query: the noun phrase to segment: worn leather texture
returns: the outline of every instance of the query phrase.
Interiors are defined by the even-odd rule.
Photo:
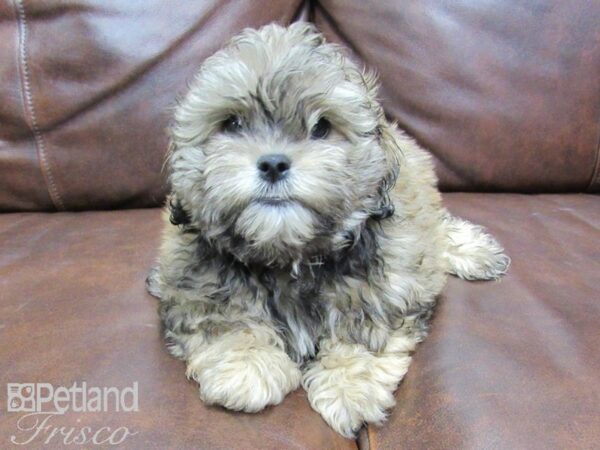
[[[600,191],[600,2],[581,0],[464,0],[383,0],[255,1],[247,0],[185,2],[104,0],[0,0],[0,211],[21,211],[0,214],[0,389],[10,382],[42,382],[68,386],[85,380],[89,385],[124,387],[139,383],[139,413],[70,413],[52,420],[59,427],[127,427],[138,434],[127,439],[126,449],[294,449],[591,449],[600,443],[600,283],[600,196],[584,193]],[[310,407],[302,390],[295,391],[280,405],[251,416],[201,404],[196,385],[184,377],[184,364],[169,355],[161,338],[156,301],[144,291],[144,277],[155,260],[161,229],[159,209],[126,209],[161,205],[166,189],[162,167],[172,106],[201,62],[245,26],[257,27],[272,21],[312,20],[332,40],[348,47],[351,55],[379,72],[382,84],[381,99],[389,115],[433,153],[443,190],[488,192],[444,194],[451,212],[487,226],[505,246],[514,264],[500,282],[470,283],[451,278],[439,301],[428,339],[418,347],[412,366],[396,394],[398,403],[384,428],[366,427],[354,442],[333,433]],[[6,396],[0,396],[0,448],[11,448],[11,436],[25,437],[16,424],[21,414],[6,411]],[[23,448],[61,448],[58,439],[44,445],[41,438]],[[25,211],[118,209],[123,210],[46,213]]]
[[[315,22],[329,39],[350,47],[367,65],[378,70],[383,87],[381,97],[387,113],[434,154],[442,189],[466,191],[558,192],[600,190],[599,142],[600,134],[600,2],[584,0],[490,0],[420,0],[400,1],[322,0],[316,5]]]
[[[596,350],[599,344],[600,203],[594,195],[528,195],[454,193],[443,196],[451,212],[487,226],[505,246],[514,261],[509,274],[499,282],[469,282],[451,279],[440,299],[427,340],[417,348],[412,366],[397,393],[397,405],[385,426],[365,429],[357,442],[363,449],[593,449],[600,439],[600,354]],[[201,404],[195,384],[184,377],[184,364],[169,355],[161,338],[156,300],[144,291],[144,276],[153,263],[160,238],[159,210],[133,210],[125,211],[72,213],[20,213],[0,215],[0,339],[0,382],[44,382],[69,386],[84,379],[89,385],[124,387],[139,382],[139,413],[70,413],[52,423],[67,426],[126,426],[139,433],[127,439],[128,449],[213,449],[284,448],[331,449],[355,448],[357,443],[339,437],[310,409],[303,390],[291,394],[282,404],[255,415],[233,413]],[[19,413],[6,413],[3,395],[0,419],[0,446],[5,449],[16,430]]]
[[[442,190],[541,192],[576,192],[600,190],[600,76],[600,36],[596,30],[600,19],[600,3],[583,0],[568,2],[558,0],[462,2],[444,0],[375,2],[331,0],[312,2],[271,0],[258,6],[249,0],[188,2],[153,0],[143,2],[91,1],[48,2],[40,0],[0,0],[0,210],[71,210],[139,207],[161,204],[167,188],[161,170],[167,146],[166,128],[176,99],[203,60],[246,26],[258,27],[272,21],[313,20],[330,40],[349,46],[364,63],[380,72],[383,88],[380,94],[388,115],[434,153]]]
[[[465,282],[452,277],[439,300],[429,337],[417,349],[413,362],[396,395],[398,403],[385,427],[365,430],[361,442],[368,441],[371,449],[409,449],[413,450],[480,449],[597,449],[600,437],[600,336],[598,324],[600,320],[600,197],[592,195],[517,195],[456,193],[445,195],[446,204],[453,213],[486,226],[502,242],[513,261],[508,274],[499,282]]]
[[[317,449],[353,449],[356,445],[333,432],[310,407],[303,391],[294,392],[280,405],[256,415],[228,412],[221,408],[205,406],[200,400],[197,385],[185,377],[185,364],[169,354],[163,341],[157,311],[158,301],[145,292],[144,280],[156,257],[162,222],[159,209],[72,213],[17,213],[0,215],[0,389],[0,449],[20,448],[9,443],[12,436],[22,443],[33,433],[17,430],[17,421],[24,413],[6,413],[6,382],[48,383],[70,387],[75,382],[87,381],[88,386],[125,388],[139,382],[139,412],[68,413],[64,416],[52,418],[49,425],[81,428],[88,425],[95,431],[106,425],[113,430],[123,426],[138,434],[131,436],[118,448],[137,449],[279,449],[291,447]],[[46,435],[21,448],[69,448],[58,438],[43,446]],[[114,448],[109,445],[99,447],[88,443],[84,448]],[[32,426],[26,420],[21,428]]]
[[[222,46],[225,41],[245,27],[257,27],[273,21],[288,23],[304,10],[302,1],[270,0],[267,8],[258,8],[249,0],[184,2],[160,0],[132,1],[85,1],[49,2],[42,0],[0,0],[0,210],[72,210],[135,207],[157,205],[163,201],[166,188],[161,170],[167,148],[167,127],[175,101],[203,60]]]

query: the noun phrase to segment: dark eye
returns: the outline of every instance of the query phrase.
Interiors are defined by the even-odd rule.
[[[314,126],[311,131],[311,138],[316,139],[322,139],[326,138],[330,131],[331,125],[329,121],[325,118],[321,118]]]
[[[239,132],[242,128],[242,121],[238,116],[234,115],[229,115],[222,123],[222,130],[229,133],[234,133]]]

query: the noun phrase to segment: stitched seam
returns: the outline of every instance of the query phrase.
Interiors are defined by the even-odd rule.
[[[18,14],[19,30],[19,53],[22,77],[21,78],[22,88],[25,98],[25,102],[30,118],[30,127],[36,144],[41,170],[45,180],[49,195],[56,209],[65,210],[64,204],[60,196],[53,177],[47,155],[46,148],[43,137],[38,125],[30,86],[30,77],[27,59],[26,38],[27,40],[27,24],[25,8],[22,0],[16,0]]]
[[[367,60],[363,54],[354,41],[350,39],[346,33],[342,30],[337,22],[332,15],[326,8],[325,6],[318,1],[315,1],[313,5],[313,19],[316,19],[316,13],[319,9],[323,16],[323,18],[331,27],[335,33],[344,43],[348,47],[359,57],[362,64],[366,64]]]

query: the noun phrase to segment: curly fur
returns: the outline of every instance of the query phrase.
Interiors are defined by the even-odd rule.
[[[393,392],[407,370],[414,345],[425,337],[428,318],[449,272],[467,279],[494,279],[506,272],[509,262],[498,243],[481,228],[451,216],[442,205],[429,155],[386,119],[378,101],[375,77],[359,69],[340,48],[329,43],[309,24],[295,24],[287,28],[272,24],[259,30],[246,30],[205,62],[176,109],[168,165],[172,189],[159,262],[148,278],[148,290],[160,299],[160,313],[170,351],[187,362],[187,375],[199,382],[202,399],[234,410],[255,411],[279,402],[302,381],[311,404],[335,430],[350,438],[364,422],[382,423],[394,401]],[[285,154],[292,163],[287,178],[272,185],[258,177],[257,160],[262,154]],[[315,139],[310,130],[324,117],[332,126],[329,135]],[[241,127],[229,132],[223,125],[234,115]]]

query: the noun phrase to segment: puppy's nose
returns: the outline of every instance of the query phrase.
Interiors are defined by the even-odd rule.
[[[257,167],[259,171],[261,178],[272,183],[273,183],[285,177],[290,169],[291,163],[290,159],[286,155],[280,154],[270,154],[268,155],[264,155],[259,158],[257,162]]]

